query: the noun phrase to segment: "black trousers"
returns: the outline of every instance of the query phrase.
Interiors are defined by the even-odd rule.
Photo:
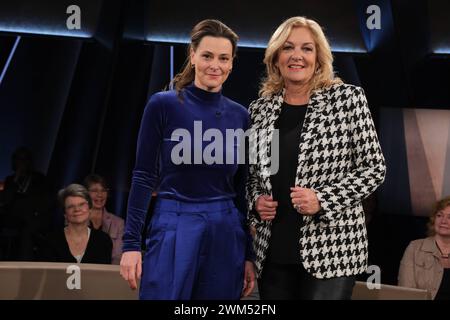
[[[345,277],[339,277],[327,279],[318,279],[312,276],[304,269],[302,265],[296,264],[278,264],[266,262],[261,277],[258,281],[258,284],[261,300],[350,300],[355,282],[355,276]]]

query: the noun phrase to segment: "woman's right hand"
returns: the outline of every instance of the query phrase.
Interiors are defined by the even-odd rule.
[[[268,195],[262,195],[257,198],[256,202],[256,206],[255,208],[258,213],[260,216],[261,220],[265,221],[269,221],[274,219],[276,214],[276,209],[278,205],[278,202],[273,200],[272,196]]]
[[[128,282],[131,289],[135,290],[137,287],[137,281],[141,278],[142,270],[142,256],[140,251],[129,251],[123,253],[121,258],[120,265],[120,273],[123,278]]]

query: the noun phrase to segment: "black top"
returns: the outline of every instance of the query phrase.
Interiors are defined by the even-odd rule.
[[[273,189],[273,199],[278,202],[277,212],[272,224],[270,240],[267,259],[271,262],[285,264],[296,264],[300,263],[299,245],[300,231],[302,223],[302,217],[293,207],[290,195],[291,191],[290,188],[294,187],[299,153],[300,136],[307,109],[305,105],[296,106],[283,103],[279,117],[275,123],[275,128],[279,129],[279,169],[277,173],[271,177],[271,182]]]
[[[450,269],[444,269],[444,272],[442,280],[438,291],[435,297],[435,300],[450,300]]]
[[[89,221],[89,228],[97,230],[102,230],[102,224],[100,224],[100,226],[98,228],[94,227],[93,223],[91,222],[93,221]]]
[[[94,229],[91,229],[90,236],[81,263],[106,264],[111,264],[112,248],[112,241],[108,234],[102,231]],[[55,262],[70,262],[77,263],[76,258],[71,253],[65,236],[64,229],[58,231],[48,235],[45,248],[43,249],[42,258],[44,261]]]

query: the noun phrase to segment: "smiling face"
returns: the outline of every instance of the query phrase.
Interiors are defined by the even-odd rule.
[[[195,50],[191,49],[190,59],[191,64],[195,66],[195,86],[206,91],[217,92],[221,90],[223,84],[231,72],[233,59],[232,46],[230,40],[220,37],[204,36]]]
[[[108,195],[108,192],[101,183],[93,183],[88,187],[89,194],[92,200],[92,204],[94,209],[103,210],[104,206],[105,207]]]
[[[450,235],[450,206],[447,206],[436,214],[434,224],[434,229],[436,234],[442,236],[449,237]]]
[[[64,207],[65,209],[65,214],[67,222],[71,224],[86,224],[89,219],[89,205],[87,200],[82,197],[74,196],[70,196],[65,199]]]
[[[291,84],[299,85],[308,83],[312,78],[316,69],[317,59],[317,55],[315,42],[311,33],[307,28],[301,27],[293,28],[288,38],[279,50],[276,65],[279,69],[284,80],[285,86],[289,86]]]

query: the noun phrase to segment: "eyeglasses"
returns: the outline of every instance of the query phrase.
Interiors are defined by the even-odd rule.
[[[92,193],[108,193],[109,189],[89,189],[89,192]]]
[[[71,211],[82,210],[84,207],[85,209],[88,204],[88,202],[82,202],[84,203],[69,205],[64,208],[68,211]]]

